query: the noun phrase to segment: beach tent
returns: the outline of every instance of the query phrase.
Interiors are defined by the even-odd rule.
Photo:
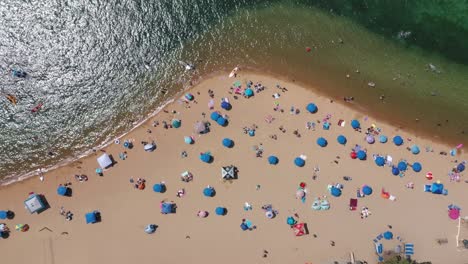
[[[222,144],[224,147],[231,148],[234,146],[234,141],[228,138],[224,138],[222,142]]]
[[[34,213],[39,213],[47,209],[46,204],[46,203],[43,196],[36,194],[31,194],[26,200],[24,203],[26,208],[31,214]]]
[[[399,171],[398,167],[393,166],[392,169],[392,174],[396,176],[400,174],[400,169]]]
[[[223,207],[218,207],[215,209],[215,213],[218,215],[223,216],[227,214],[227,209]]]
[[[99,165],[102,169],[105,169],[113,165],[113,163],[110,157],[106,152],[96,159]]]
[[[186,93],[184,96],[187,100],[192,101],[194,98],[194,96],[190,93]]]
[[[332,196],[337,197],[341,196],[342,192],[341,189],[338,188],[333,186],[332,188],[331,186],[330,192]]]
[[[448,214],[449,218],[453,220],[457,220],[460,216],[460,209],[458,208],[451,208],[450,210],[449,208]]]
[[[337,142],[342,145],[345,145],[347,142],[347,140],[345,136],[341,135],[340,134],[337,138]]]
[[[407,169],[407,162],[403,161],[400,161],[398,164],[398,169],[401,171],[406,171]]]
[[[317,140],[317,144],[321,147],[323,147],[327,146],[327,140],[325,138],[321,137],[320,136]]]
[[[222,101],[221,104],[221,108],[226,110],[230,110],[232,109],[232,105],[228,102],[226,101]]]
[[[8,211],[0,210],[0,219],[1,219],[3,220],[8,218]]]
[[[412,145],[410,149],[411,149],[411,153],[416,155],[420,153],[420,149],[418,145]]]
[[[360,124],[358,120],[355,119],[351,121],[351,126],[353,129],[357,129],[360,128]]]
[[[85,219],[87,224],[92,224],[100,222],[101,220],[100,212],[98,211],[95,211],[88,213],[85,215]]]
[[[303,167],[305,164],[305,160],[300,157],[296,157],[294,161],[294,164],[299,167]]]
[[[241,223],[240,228],[244,231],[248,230],[249,229],[247,225],[245,223]]]
[[[228,122],[228,120],[227,119],[223,117],[219,117],[216,121],[218,125],[222,126],[224,126],[222,127],[227,126]]]
[[[155,150],[156,149],[156,145],[153,143],[148,143],[150,144],[145,144],[144,147],[144,151],[149,152],[151,152]]]
[[[385,158],[381,156],[377,156],[375,160],[376,165],[380,166],[384,166],[385,164]]]
[[[276,156],[269,156],[268,159],[269,164],[274,165],[278,164],[279,160]]]
[[[145,233],[149,234],[153,234],[156,230],[157,229],[157,225],[153,224],[150,224],[146,226],[144,232],[145,230]]]
[[[383,235],[384,239],[389,240],[393,239],[393,233],[390,231],[385,231]]]
[[[184,136],[184,142],[187,144],[193,144],[194,142],[192,138],[193,137],[188,136]]]
[[[162,203],[161,206],[161,212],[162,214],[166,214],[175,213],[175,209],[176,209],[175,203]]]
[[[200,121],[199,121],[194,124],[194,132],[198,134],[203,134],[207,132],[207,127],[205,123]]]
[[[159,193],[164,193],[166,191],[166,187],[165,184],[161,183],[157,183],[159,184],[155,184],[153,187],[153,191]]]
[[[294,225],[293,228],[295,236],[302,236],[306,234],[305,224],[303,223],[298,223]]]
[[[216,112],[212,112],[210,116],[210,117],[213,121],[217,121],[221,116],[218,112],[214,111]]]
[[[177,119],[173,119],[172,122],[172,126],[175,128],[179,128],[181,125],[181,120]]]
[[[362,150],[359,150],[357,153],[357,158],[360,160],[365,160],[367,156],[366,152]]]
[[[244,94],[247,98],[252,97],[254,94],[253,90],[251,88],[247,88],[246,90],[245,88]]]
[[[309,103],[306,108],[308,112],[309,111],[311,113],[316,113],[318,110],[317,106],[313,103]]]
[[[458,164],[456,169],[457,169],[458,172],[463,172],[465,169],[465,164],[463,163],[459,163],[461,164]]]
[[[438,183],[436,182],[431,185],[430,191],[434,194],[443,194],[444,189],[444,185],[442,183]]]
[[[422,170],[422,166],[419,162],[415,162],[414,164],[413,162],[412,168],[414,172],[420,172]]]
[[[232,165],[228,166],[226,166],[221,168],[221,171],[222,179],[228,179],[226,180],[232,179],[236,179],[236,168]]]
[[[383,135],[380,135],[379,138],[379,142],[382,143],[386,143],[388,140],[387,136]]]
[[[372,144],[376,141],[375,140],[374,136],[370,135],[367,135],[366,138],[366,142],[370,144]]]
[[[212,160],[212,156],[210,154],[206,153],[202,153],[201,155],[200,153],[200,160],[206,163],[210,163]]]
[[[404,142],[402,137],[397,135],[397,137],[396,135],[393,139],[393,143],[397,146],[399,146],[403,144],[403,142]]]
[[[215,192],[216,193],[214,188],[212,187],[207,187],[205,188],[204,188],[203,192],[204,196],[208,197],[212,197],[215,196]]]
[[[59,186],[58,186],[57,190],[57,194],[61,196],[69,196],[71,192],[71,189],[65,186],[61,185]]]
[[[291,226],[295,225],[297,222],[293,217],[289,216],[287,219],[286,223]]]
[[[329,130],[330,128],[330,123],[328,122],[324,122],[323,125],[323,129],[325,130]]]
[[[371,187],[367,185],[365,185],[364,187],[363,185],[362,192],[366,195],[371,195],[373,191]]]

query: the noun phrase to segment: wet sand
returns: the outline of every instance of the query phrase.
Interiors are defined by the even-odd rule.
[[[228,91],[235,79],[228,79],[226,74],[213,76],[190,89],[197,102],[187,104],[176,101],[159,114],[120,140],[134,140],[134,148],[128,151],[127,159],[119,160],[119,153],[125,151],[121,144],[113,144],[103,150],[115,158],[117,163],[100,177],[95,174],[96,160],[101,151],[77,162],[47,173],[44,183],[35,178],[4,187],[0,191],[0,209],[15,211],[15,219],[5,221],[12,230],[17,223],[30,224],[30,231],[23,233],[13,230],[9,238],[1,241],[4,261],[14,263],[98,263],[102,262],[125,263],[136,260],[140,263],[240,263],[331,263],[335,260],[346,260],[351,250],[358,259],[376,263],[373,239],[391,225],[393,233],[404,241],[415,244],[415,259],[431,261],[435,263],[466,263],[468,252],[457,249],[455,238],[458,222],[447,218],[447,206],[453,203],[464,209],[468,208],[466,176],[462,173],[461,182],[450,182],[446,172],[467,157],[462,153],[455,157],[438,155],[440,151],[449,152],[453,147],[414,135],[368,117],[328,98],[314,93],[295,84],[277,80],[270,76],[241,72],[237,79],[245,86],[246,81],[260,82],[268,88],[248,100],[240,96],[236,101]],[[389,167],[377,167],[372,159],[372,154],[392,155],[394,162],[404,158],[410,163],[418,161],[424,166],[421,172],[408,171],[404,177],[393,176]],[[354,131],[349,124],[355,118],[360,120],[363,130],[375,123],[390,139],[395,135],[401,135],[405,140],[405,145],[398,147],[391,142],[370,144],[364,143],[365,134]],[[211,120],[211,133],[199,136],[193,133],[193,123],[210,119],[208,88],[214,91],[215,109],[229,116],[229,125],[223,128]],[[45,195],[51,208],[38,215],[31,215],[24,209],[23,202],[31,191]],[[299,216],[298,221],[307,223],[310,234],[296,238],[286,222],[286,218],[295,214]],[[366,184],[372,186],[374,194],[359,199],[358,211],[350,211],[348,207],[349,198],[356,198],[356,189]],[[423,193],[423,185],[440,179],[449,191],[447,196]],[[233,164],[239,169],[238,179],[228,182],[221,181],[220,167]],[[332,114],[330,130],[323,130],[320,123],[314,131],[304,128],[307,121],[321,120],[328,114]],[[174,200],[178,206],[176,214],[161,215],[158,204],[163,199]],[[330,202],[332,208],[327,211],[315,211],[310,208],[314,198],[325,195]],[[349,154],[356,143],[367,149],[368,159],[364,161],[350,159]],[[83,214],[96,209],[102,212],[102,223],[86,225]],[[72,181],[73,197],[62,197],[56,194],[57,185]],[[265,204],[271,204],[280,213],[275,219],[267,219],[260,207]],[[326,185],[340,182],[344,187],[341,197],[331,197]],[[307,183],[306,203],[296,199],[295,194],[300,182]],[[142,191],[133,188],[129,181],[130,177],[146,179],[146,189]],[[174,117],[183,120],[180,128],[163,129],[162,121],[170,122]],[[215,160],[210,165],[199,160],[199,152],[211,151]],[[242,219],[250,219],[257,228],[251,231],[242,231],[239,226]],[[167,193],[154,193],[151,186],[161,181],[166,181]],[[153,152],[145,152],[140,141],[156,141],[157,149]],[[59,213],[61,206],[74,212],[74,219],[68,222]],[[229,112],[219,108],[221,97],[228,97],[233,107]],[[194,181],[187,183],[180,181],[180,175],[185,169],[193,173]],[[243,133],[242,127],[257,124],[256,136],[251,137]],[[300,155],[307,155],[306,165],[301,168],[294,166],[293,159]],[[209,184],[217,190],[214,198],[203,197],[203,190]],[[143,232],[145,226],[151,223],[158,225],[157,233],[148,235]],[[381,187],[397,197],[395,202],[380,197]],[[310,102],[314,102],[320,110],[315,114],[309,114],[304,107]],[[231,150],[222,146],[222,138],[232,138],[236,144]],[[415,156],[405,149],[415,143],[421,147],[421,153]],[[257,158],[252,147],[261,143],[264,149],[263,158]],[[367,219],[361,219],[359,213],[362,206],[367,206],[372,213]],[[217,216],[213,211],[218,206],[225,206],[228,210],[227,216]],[[81,183],[74,180],[74,174],[87,174],[90,180]],[[348,138],[346,146],[339,145],[335,140],[340,133]],[[321,136],[328,140],[328,147],[320,148],[315,141]],[[267,159],[271,154],[279,157],[279,165],[269,165]],[[205,219],[196,217],[197,210],[207,210],[211,214]],[[391,249],[398,243],[394,240],[383,242],[385,250]],[[184,144],[184,135],[195,137],[195,145]],[[300,108],[300,115],[289,114],[291,105]],[[432,171],[435,177],[433,181],[425,180],[426,171]],[[176,197],[177,190],[183,188],[188,192],[181,198]],[[253,211],[245,211],[242,206],[248,201],[253,207]],[[435,241],[446,237],[449,243],[439,246]],[[278,101],[285,112],[272,111]],[[414,182],[416,188],[410,190],[404,186],[409,182]],[[346,127],[337,126],[338,119],[346,120]],[[275,87],[277,83],[289,90],[284,93]],[[316,166],[321,167],[316,179],[312,177]],[[275,119],[269,124],[264,120],[269,114]],[[426,145],[432,146],[434,153],[423,150]],[[342,176],[351,176],[353,181],[343,181]],[[181,158],[181,151],[186,151],[189,157]],[[154,120],[159,120],[160,126],[151,126]],[[464,228],[461,233],[467,238],[468,229]],[[276,93],[282,95],[277,100],[271,97]],[[297,128],[302,137],[292,134]],[[278,129],[281,125],[286,129],[285,134]],[[267,257],[263,258],[264,250],[268,251]],[[275,133],[277,140],[270,138]]]

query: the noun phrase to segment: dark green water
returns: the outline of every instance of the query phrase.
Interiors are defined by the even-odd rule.
[[[204,76],[220,70],[230,70],[236,65],[270,73],[300,82],[332,97],[355,96],[355,106],[370,114],[451,142],[467,141],[468,132],[468,44],[467,1],[253,1],[187,0],[161,1],[145,0],[137,2],[128,0],[106,2],[96,1],[38,1],[31,3],[18,0],[8,0],[0,6],[0,68],[3,73],[0,84],[3,93],[15,94],[20,99],[16,107],[2,97],[0,115],[0,176],[17,176],[42,167],[76,157],[126,131],[182,88],[190,79]],[[10,69],[22,69],[30,73],[27,79],[11,77]],[[178,60],[195,63],[197,71],[185,72]],[[34,115],[30,110],[41,101],[44,108]],[[376,88],[369,88],[367,82],[376,82]],[[378,99],[383,93],[387,97],[383,103]],[[305,47],[312,47],[312,53],[305,52]],[[165,95],[161,92],[164,87],[170,92]]]

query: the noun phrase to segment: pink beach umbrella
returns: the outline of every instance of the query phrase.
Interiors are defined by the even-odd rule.
[[[366,138],[366,142],[370,144],[372,144],[376,141],[375,140],[374,136],[370,135],[367,135]]]
[[[452,209],[451,208],[448,212],[448,215],[450,219],[455,220],[457,220],[460,216],[460,210],[455,208]]]
[[[208,107],[210,110],[214,108],[214,101],[215,100],[211,99],[208,104]]]
[[[296,194],[296,198],[298,199],[302,199],[305,195],[305,193],[303,189],[298,189],[300,190],[297,190]]]
[[[206,211],[199,211],[197,215],[198,217],[205,218],[208,216],[208,212]]]

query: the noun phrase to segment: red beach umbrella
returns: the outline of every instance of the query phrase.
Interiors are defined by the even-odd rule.
[[[428,180],[432,180],[433,179],[433,175],[432,172],[428,172],[426,175],[426,179]]]
[[[304,189],[306,187],[306,183],[305,182],[301,182],[300,185],[300,187]]]
[[[357,153],[356,152],[352,152],[351,151],[350,156],[352,159],[356,159],[357,157]]]
[[[311,52],[311,48],[310,47],[306,47],[306,52]]]

